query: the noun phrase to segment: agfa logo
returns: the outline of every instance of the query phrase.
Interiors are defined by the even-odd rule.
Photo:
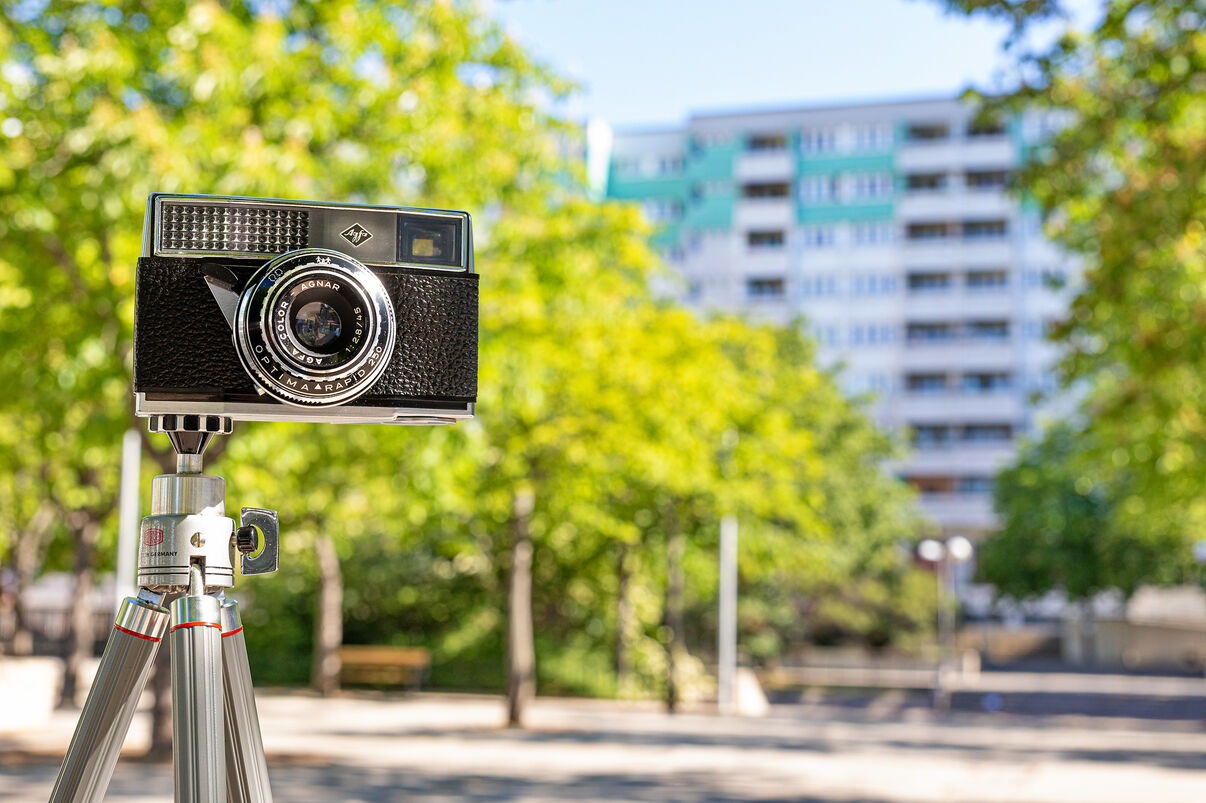
[[[352,246],[357,247],[371,239],[373,235],[359,223],[355,223],[340,233]]]
[[[164,531],[160,528],[155,528],[151,527],[143,531],[142,537],[142,541],[145,546],[157,546],[163,543],[164,539]]]

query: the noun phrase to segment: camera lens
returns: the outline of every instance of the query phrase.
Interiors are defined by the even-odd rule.
[[[313,301],[306,304],[296,312],[293,322],[293,333],[299,341],[312,350],[324,349],[339,337],[341,330],[341,318],[334,307],[322,301]]]
[[[243,365],[264,391],[282,401],[303,406],[327,406],[344,403],[364,393],[384,370],[392,354],[394,339],[394,315],[392,303],[379,279],[371,270],[347,255],[320,249],[305,249],[278,256],[255,274],[239,301],[236,317],[236,347]]]

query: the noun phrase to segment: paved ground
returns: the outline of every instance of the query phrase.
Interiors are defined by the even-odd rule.
[[[755,720],[696,714],[669,717],[643,706],[547,700],[534,705],[526,732],[499,729],[503,709],[497,698],[422,695],[404,698],[360,696],[326,701],[299,694],[262,694],[260,707],[275,796],[279,801],[721,801],[734,800],[1091,802],[1206,801],[1206,730],[1200,722],[976,713],[936,714],[889,696],[866,708],[815,704],[773,706],[770,717]],[[62,713],[43,732],[0,736],[0,801],[45,801],[75,717]],[[171,801],[170,767],[126,759],[119,764],[107,801]],[[148,721],[140,714],[126,748],[144,747]]]

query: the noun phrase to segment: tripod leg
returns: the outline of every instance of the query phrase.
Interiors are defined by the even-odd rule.
[[[81,803],[101,800],[107,790],[121,747],[150,672],[169,618],[167,610],[142,599],[127,598],[123,602],[102,656],[99,667],[51,794],[50,803]]]
[[[225,600],[222,604],[222,646],[225,738],[227,774],[227,803],[272,803],[272,797],[250,674],[243,628],[236,600]]]
[[[225,765],[223,748],[220,603],[218,599],[199,593],[200,577],[198,572],[190,586],[191,594],[174,601],[171,607],[172,621],[170,644],[172,655],[173,752],[176,803],[220,803],[225,797]]]

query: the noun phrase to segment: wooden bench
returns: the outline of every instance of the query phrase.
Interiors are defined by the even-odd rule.
[[[418,689],[430,666],[430,654],[426,648],[417,647],[367,646],[340,646],[339,655],[341,663],[340,678],[341,683],[381,686],[408,686]]]

